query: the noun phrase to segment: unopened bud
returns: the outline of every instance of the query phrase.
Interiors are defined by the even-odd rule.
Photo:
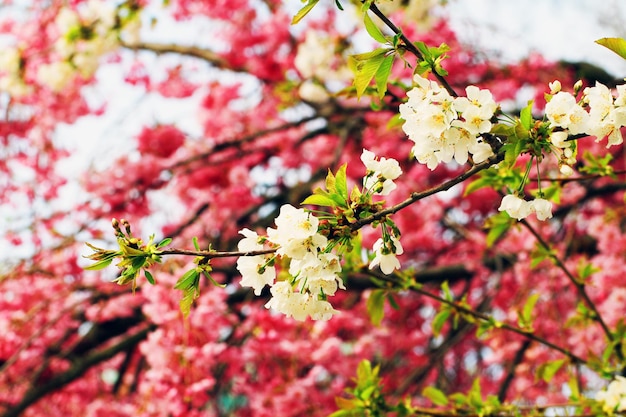
[[[580,90],[581,89],[583,85],[582,80],[578,80],[574,85],[574,95],[577,95]]]
[[[570,177],[574,172],[573,168],[570,166],[565,164],[561,164],[559,168],[561,174],[566,177]]]
[[[552,81],[554,82],[549,83],[550,92],[551,94],[555,94],[561,91],[561,84],[559,80]]]
[[[573,150],[570,148],[565,148],[563,151],[563,155],[567,158],[571,158],[573,155]]]
[[[121,223],[124,227],[128,235],[129,234],[130,236],[131,232],[131,227],[129,222],[125,219],[121,219],[120,221]]]

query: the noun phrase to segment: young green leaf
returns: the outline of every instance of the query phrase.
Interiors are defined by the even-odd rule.
[[[444,325],[448,319],[451,313],[450,309],[446,308],[438,312],[433,319],[431,325],[432,331],[434,336],[438,336],[441,332]]]
[[[523,327],[532,324],[532,313],[535,306],[537,302],[540,297],[540,293],[534,293],[529,297],[523,307],[521,317],[521,321],[520,325]]]
[[[313,194],[305,199],[301,204],[306,205],[314,205],[328,207],[334,207],[338,204],[331,198],[327,196],[317,194]]]
[[[387,90],[388,79],[390,75],[395,57],[396,56],[392,54],[385,57],[378,70],[375,75],[375,81],[378,94],[378,97],[382,99],[384,96]]]
[[[347,164],[343,164],[339,169],[336,174],[335,179],[335,185],[337,193],[346,201],[349,200],[347,180]]]
[[[390,50],[382,48],[379,48],[369,53],[350,56],[349,65],[355,74],[354,83],[356,89],[357,99],[361,97],[385,60],[385,54]]]
[[[157,244],[157,248],[161,248],[168,245],[172,242],[172,239],[170,238],[166,238]]]
[[[185,273],[177,282],[174,287],[174,289],[182,290],[186,290],[194,286],[199,274],[195,267]]]
[[[145,270],[145,272],[144,270],[145,276],[148,282],[153,285],[155,284],[155,281],[152,275],[149,271]]]
[[[560,359],[545,363],[539,366],[537,370],[537,376],[545,382],[550,382],[558,370],[565,364],[566,360],[564,359]]]
[[[377,289],[373,290],[368,299],[366,305],[368,314],[372,322],[375,326],[379,326],[384,316],[384,312],[385,290]]]
[[[534,101],[530,100],[525,108],[523,108],[520,114],[520,121],[522,126],[526,131],[530,130],[533,124],[532,111],[533,102]]]
[[[364,14],[364,23],[366,30],[371,37],[378,42],[383,43],[387,43],[387,40],[376,24],[375,24],[366,11]]]
[[[432,401],[436,405],[444,406],[448,404],[448,399],[444,393],[440,390],[432,386],[428,386],[422,391],[422,395]]]
[[[624,59],[626,59],[626,40],[623,38],[600,38],[594,42],[605,47],[616,53]]]
[[[516,220],[512,218],[505,212],[503,211],[488,218],[485,223],[485,227],[489,229],[486,239],[487,247],[491,247],[500,237],[505,234]]]
[[[295,16],[293,18],[291,24],[293,25],[297,24],[301,20],[312,10],[319,1],[320,0],[308,0],[307,4],[299,10]]]
[[[91,265],[84,267],[85,270],[89,270],[93,271],[103,269],[110,265],[115,257],[110,257],[99,261]]]

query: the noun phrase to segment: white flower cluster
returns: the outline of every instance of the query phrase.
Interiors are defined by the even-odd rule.
[[[453,97],[443,88],[433,81],[424,78],[415,74],[414,80],[417,85],[407,93],[408,101],[400,105],[400,117],[404,119],[403,130],[414,143],[413,153],[419,162],[425,164],[432,170],[441,162],[447,163],[453,160],[463,165],[468,159],[468,154],[472,154],[474,163],[479,163],[494,155],[490,145],[480,140],[480,134],[489,132],[492,126],[491,119],[498,107],[489,91],[470,86],[466,88],[467,97]]]
[[[500,207],[497,209],[500,211],[506,211],[510,217],[520,220],[525,218],[532,213],[536,213],[537,219],[542,221],[552,217],[552,206],[550,202],[542,198],[537,198],[531,201],[525,200],[515,195],[506,195],[502,200]]]
[[[616,411],[620,412],[622,411],[626,411],[626,378],[620,376],[616,376],[616,379],[609,384],[606,390],[601,391],[596,394],[596,400],[604,403],[603,406],[603,411],[608,414],[612,414]]]
[[[255,295],[259,295],[265,285],[270,285],[272,297],[265,306],[301,321],[310,316],[313,320],[328,320],[336,312],[324,296],[333,296],[339,288],[345,289],[342,279],[337,275],[341,270],[339,256],[325,249],[328,242],[326,237],[318,233],[319,219],[302,209],[298,209],[290,205],[283,205],[275,221],[276,228],[267,228],[267,238],[260,237],[253,231],[245,229],[240,232],[245,237],[239,242],[238,249],[245,252],[263,250],[263,241],[268,241],[276,247],[276,255],[289,260],[289,273],[294,279],[287,281],[275,281],[276,273],[274,265],[270,265],[268,259],[263,255],[240,257],[237,262],[237,268],[242,275],[241,285],[254,288]]]
[[[373,152],[363,149],[361,159],[367,170],[366,175],[363,180],[363,185],[365,190],[369,190],[376,195],[387,195],[396,188],[396,184],[392,181],[399,177],[402,173],[399,163],[394,159],[390,158],[388,159],[383,157],[378,160]]]
[[[351,79],[352,73],[338,56],[337,52],[340,47],[338,44],[339,39],[331,37],[315,30],[307,31],[304,43],[299,44],[294,63],[296,68],[304,80],[299,89],[299,94],[302,99],[316,103],[322,103],[327,101],[330,96],[326,86],[321,82],[339,82],[342,84]]]
[[[570,93],[561,91],[558,84],[552,83],[551,88],[555,93],[546,105],[545,112],[552,128],[560,128],[561,130],[552,134],[552,141],[555,147],[565,148],[567,135],[585,134],[596,137],[597,142],[607,137],[607,147],[620,144],[624,141],[619,128],[626,126],[626,85],[617,86],[618,97],[614,98],[609,88],[599,82],[593,87],[585,88],[581,101],[577,102],[574,96]]]
[[[89,0],[80,10],[76,11],[69,8],[64,8],[60,10],[56,18],[55,23],[60,35],[59,39],[54,43],[54,49],[58,56],[58,61],[43,65],[38,69],[37,78],[39,82],[49,87],[54,91],[61,91],[71,80],[77,69],[83,77],[89,77],[93,75],[98,67],[100,57],[116,49],[119,45],[117,29],[117,12],[115,6],[109,2],[98,0]],[[126,23],[124,28],[130,37],[135,39],[140,27],[138,15],[131,21]]]
[[[18,98],[30,93],[30,87],[24,82],[22,74],[22,59],[20,50],[16,48],[8,48],[0,50],[0,91],[7,92],[10,96]]]

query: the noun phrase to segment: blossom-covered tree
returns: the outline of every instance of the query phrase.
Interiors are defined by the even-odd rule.
[[[301,416],[416,415],[608,415],[626,411],[624,327],[625,269],[623,128],[626,124],[626,86],[577,75],[574,69],[533,56],[515,64],[498,64],[460,42],[446,22],[429,16],[427,2],[306,2],[298,12],[290,2],[238,0],[103,1],[34,0],[14,3],[0,13],[3,46],[0,52],[3,246],[0,287],[0,408],[1,416]],[[89,123],[121,113],[134,122],[115,139],[93,136],[90,129],[77,142],[65,140],[66,124]],[[140,118],[140,103],[112,109],[120,94],[135,95],[167,111]],[[88,142],[99,151],[92,164],[82,164],[79,144]],[[610,38],[598,41],[625,57],[625,40]],[[183,105],[194,109],[182,119],[170,116]],[[519,103],[521,89],[534,92],[534,101]],[[114,77],[123,90],[102,88]]]

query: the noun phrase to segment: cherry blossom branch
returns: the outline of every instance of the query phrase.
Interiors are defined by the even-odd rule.
[[[421,192],[413,192],[408,199],[398,204],[376,213],[368,217],[358,220],[350,225],[350,230],[356,231],[365,226],[397,212],[424,198],[449,189],[455,185],[461,183],[481,171],[488,168],[502,159],[504,155],[498,154],[483,162],[474,166],[465,172],[454,178],[440,185]],[[172,255],[195,256],[202,257],[207,260],[216,258],[257,256],[275,253],[276,249],[270,249],[254,251],[231,251],[191,250],[172,248],[165,250],[159,250],[157,255]]]
[[[378,8],[375,3],[372,2],[369,9],[391,29],[395,34],[400,36],[407,50],[414,54],[419,60],[424,60],[422,53],[418,49],[403,33],[401,29],[399,28],[384,15]],[[458,97],[458,95],[452,86],[448,83],[446,79],[435,71],[433,71],[434,76],[449,93],[452,97]]]
[[[420,200],[443,191],[448,190],[454,186],[461,183],[480,172],[503,160],[504,154],[500,153],[495,155],[483,162],[475,165],[471,168],[458,176],[445,182],[438,186],[419,192],[413,192],[405,201],[393,206],[375,213],[362,219],[358,220],[350,225],[350,229],[354,231],[358,230],[364,226],[380,220],[403,209]]]
[[[561,271],[565,274],[577,291],[579,295],[583,300],[587,306],[593,313],[591,318],[600,325],[607,338],[610,342],[614,342],[615,339],[613,334],[604,320],[594,303],[586,292],[585,285],[573,275],[558,256],[551,251],[551,247],[538,232],[529,222],[524,219],[519,222],[524,225],[535,238],[541,247],[550,253],[550,258]],[[623,361],[624,358],[621,352],[621,349],[615,349],[619,361]]]
[[[167,250],[159,251],[159,255],[172,255],[195,256],[202,257],[208,260],[216,258],[256,256],[261,255],[271,254],[276,252],[276,249],[270,249],[264,250],[243,252],[239,251],[226,251],[222,252],[214,251],[199,251],[180,249],[173,248]]]

